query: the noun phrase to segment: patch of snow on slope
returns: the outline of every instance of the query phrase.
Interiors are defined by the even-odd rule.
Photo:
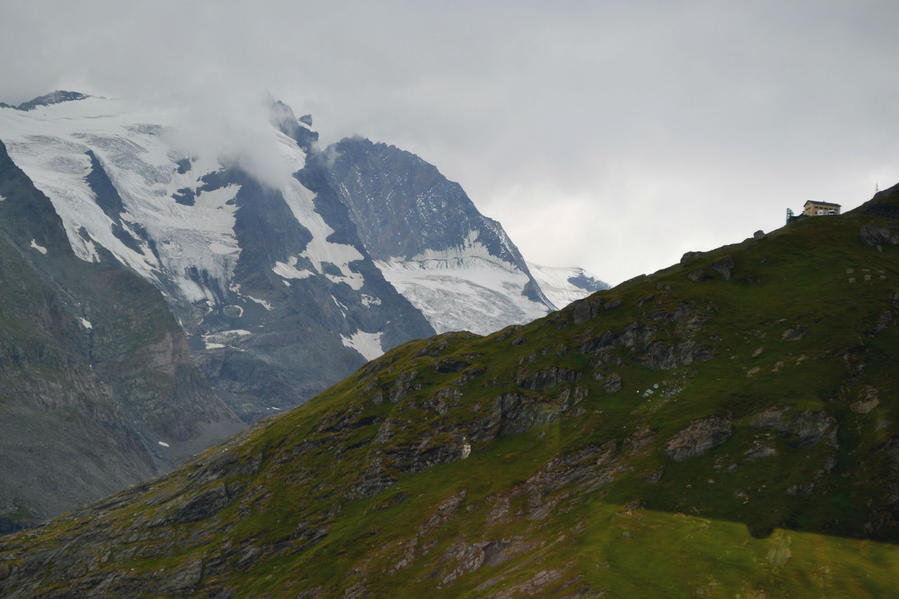
[[[248,295],[243,295],[243,297],[260,305],[268,311],[270,311],[273,309],[271,304],[268,301],[261,299]]]
[[[480,334],[487,334],[511,324],[528,322],[548,314],[548,309],[544,304],[532,301],[521,293],[529,280],[527,275],[512,264],[491,255],[486,246],[477,241],[478,232],[472,230],[463,247],[439,251],[429,250],[411,259],[398,258],[375,262],[386,279],[421,312],[438,333],[454,330],[466,330]]]
[[[381,333],[370,333],[358,331],[349,337],[341,335],[341,339],[344,346],[353,349],[359,353],[369,361],[380,357],[383,353],[381,346]]]
[[[231,347],[238,342],[244,337],[251,335],[250,331],[242,329],[236,329],[232,330],[227,330],[214,333],[208,334],[202,336],[207,349],[218,349],[226,347]]]
[[[268,311],[273,309],[272,305],[268,301],[261,299],[242,293],[240,284],[231,282],[229,285],[229,290],[237,295],[260,305]],[[243,315],[243,311],[241,311],[241,316]]]
[[[300,255],[310,260],[319,273],[324,272],[324,263],[334,264],[340,271],[341,275],[325,275],[334,282],[345,282],[355,290],[360,290],[364,283],[364,277],[350,268],[350,263],[363,259],[362,254],[352,245],[331,242],[326,240],[334,231],[315,210],[313,200],[314,194],[297,181],[293,180],[281,189],[285,201],[296,219],[311,232],[312,239]],[[303,153],[300,148],[296,147],[296,152]]]
[[[287,263],[283,262],[277,261],[272,269],[275,273],[284,278],[291,279],[304,279],[315,274],[308,270],[300,270],[296,268],[297,260],[297,256],[291,256]]]
[[[47,248],[38,244],[35,239],[31,239],[30,247],[36,250],[40,253],[46,256],[48,252]]]
[[[575,267],[548,267],[527,262],[528,268],[547,298],[559,309],[563,308],[572,302],[586,297],[600,288],[608,288],[608,286],[601,282],[581,268]],[[583,278],[595,281],[599,284],[597,289],[585,289],[571,283],[571,279]]]
[[[361,298],[362,304],[367,307],[375,306],[379,306],[382,302],[380,298],[362,293]]]
[[[199,194],[193,206],[177,204],[170,195],[182,188],[194,189],[202,185],[200,177],[221,169],[217,156],[192,157],[192,167],[187,173],[178,173],[176,163],[180,155],[173,151],[166,136],[167,125],[174,117],[173,112],[162,110],[145,111],[128,109],[120,102],[101,98],[89,98],[83,101],[58,104],[27,113],[0,110],[0,134],[13,160],[51,200],[65,227],[68,239],[77,256],[86,261],[100,260],[94,243],[99,243],[144,278],[159,283],[168,278],[174,279],[182,295],[190,301],[215,300],[215,294],[194,282],[188,274],[191,269],[223,282],[230,278],[240,252],[233,230],[235,205],[231,202],[239,188],[234,186]],[[122,220],[126,228],[131,228],[140,251],[134,251],[113,234],[113,223],[97,204],[94,194],[85,179],[91,168],[87,150],[92,150],[121,197],[125,210]],[[157,256],[129,223],[140,223],[156,243]]]

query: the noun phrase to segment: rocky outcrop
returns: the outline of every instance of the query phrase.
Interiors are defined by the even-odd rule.
[[[874,247],[885,245],[899,245],[899,227],[892,225],[882,225],[866,224],[861,226],[859,233],[859,238],[861,242],[867,246]]]
[[[716,416],[697,420],[673,436],[665,443],[665,451],[669,457],[678,462],[683,461],[689,458],[702,455],[726,442],[733,433],[733,424],[730,418]]]
[[[521,433],[559,418],[558,408],[551,403],[543,402],[520,393],[505,393],[495,399],[488,414],[475,423],[471,438],[475,441],[484,441],[493,439],[498,436]]]
[[[687,276],[690,281],[697,282],[701,282],[707,280],[711,278],[703,269],[696,269],[689,272]]]
[[[783,408],[772,407],[754,416],[751,424],[752,428],[774,431],[778,433],[790,443],[796,447],[803,449],[811,448],[823,440],[836,448],[838,427],[836,419],[825,412],[815,411],[803,411],[793,414]]]
[[[728,255],[717,260],[711,264],[711,268],[720,274],[726,280],[730,280],[732,275],[732,271],[735,265],[733,259]]]
[[[579,372],[557,367],[545,368],[532,373],[519,373],[517,380],[517,384],[522,388],[537,392],[543,392],[553,388],[561,384],[572,384],[576,383],[580,376]]]

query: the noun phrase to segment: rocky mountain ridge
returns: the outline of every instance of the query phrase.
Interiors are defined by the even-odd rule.
[[[415,155],[392,146],[358,137],[344,139],[324,150],[317,158],[324,164],[331,182],[357,229],[361,241],[387,279],[423,313],[437,332],[466,330],[485,335],[513,323],[522,324],[556,309],[543,293],[519,251],[498,222],[481,214],[458,183],[450,182],[433,166]]]

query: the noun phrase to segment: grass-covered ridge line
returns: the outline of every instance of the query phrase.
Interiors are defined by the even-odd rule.
[[[802,220],[766,236],[688,258],[683,263],[596,294],[544,319],[483,337],[458,332],[402,345],[289,414],[263,423],[164,478],[33,530],[0,540],[0,591],[11,596],[227,596],[549,596],[888,596],[899,578],[899,393],[895,371],[899,344],[899,222],[889,216],[899,194],[890,189],[855,214]]]

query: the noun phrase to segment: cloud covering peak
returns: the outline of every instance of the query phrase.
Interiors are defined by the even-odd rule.
[[[151,2],[5,0],[0,7],[0,102],[17,103],[56,88],[181,105],[198,143],[223,144],[263,179],[277,181],[284,171],[276,156],[244,151],[268,146],[265,109],[255,102],[266,89],[301,113],[312,112],[325,145],[354,132],[416,152],[462,185],[483,212],[501,220],[525,255],[539,263],[582,265],[611,283],[669,264],[688,249],[705,249],[782,225],[784,209],[812,198],[849,204],[899,180],[899,107],[899,81],[883,70],[899,53],[895,2],[833,0],[747,3],[687,2],[458,2],[448,6],[410,1],[365,2]]]

